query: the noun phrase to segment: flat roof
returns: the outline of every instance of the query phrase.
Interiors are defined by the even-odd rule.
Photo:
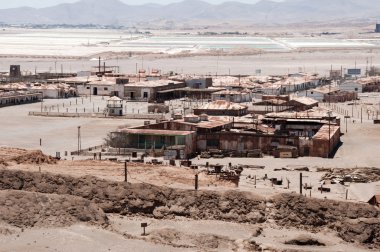
[[[163,94],[172,92],[177,91],[194,92],[202,93],[212,93],[217,92],[222,90],[224,89],[202,89],[190,88],[187,87],[183,88],[178,88],[166,90],[156,92],[162,94]]]
[[[146,81],[131,83],[125,84],[126,87],[152,87],[169,86],[171,83],[172,85],[185,84],[182,82],[175,81],[169,80],[155,80],[153,81]]]
[[[181,131],[165,130],[147,129],[121,129],[119,132],[138,135],[156,135],[175,136],[184,136],[189,135],[195,133],[194,131]]]

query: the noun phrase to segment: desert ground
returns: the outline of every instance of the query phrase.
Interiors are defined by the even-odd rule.
[[[69,152],[77,150],[78,126],[81,126],[81,146],[86,148],[103,144],[106,134],[122,126],[135,126],[143,124],[145,120],[124,120],[104,118],[61,118],[29,116],[30,111],[48,110],[53,111],[96,110],[105,106],[105,100],[100,97],[90,97],[50,100],[39,103],[0,108],[1,127],[0,136],[0,251],[233,251],[375,251],[380,249],[380,210],[366,203],[373,194],[380,192],[379,126],[373,124],[374,114],[380,110],[380,95],[375,93],[363,97],[355,104],[346,103],[321,106],[330,108],[342,118],[342,145],[332,159],[303,157],[295,159],[278,159],[266,156],[258,159],[229,158],[219,159],[202,159],[198,157],[190,161],[200,166],[198,170],[178,166],[171,166],[165,161],[160,165],[127,163],[127,182],[125,182],[125,155],[115,160],[95,160],[90,156],[71,156]],[[163,73],[171,71],[193,74],[254,74],[260,68],[263,75],[288,73],[301,71],[318,73],[326,77],[330,69],[376,66],[380,64],[379,47],[369,48],[311,48],[280,52],[238,51],[227,53],[216,51],[200,54],[187,54],[137,53],[129,56],[128,52],[118,53],[110,51],[82,56],[58,56],[31,54],[10,55],[1,52],[0,71],[8,71],[11,64],[20,64],[25,71],[54,71],[55,65],[67,71],[89,70],[95,63],[91,59],[99,56],[106,60],[108,65],[120,65],[120,72],[134,73],[136,68],[161,69]],[[244,168],[238,185],[208,175],[204,166],[206,162],[234,166],[255,165],[256,168]],[[319,27],[311,32],[305,28],[293,27],[296,34],[288,34],[288,26],[279,30],[272,28],[259,36],[310,36],[314,32],[340,32],[338,27],[326,29]],[[361,178],[362,182],[324,185],[332,189],[328,194],[317,191],[322,180],[339,172]],[[347,26],[336,39],[378,39],[376,34],[362,34],[370,31],[369,25],[352,28]],[[125,103],[128,113],[147,112],[147,103]],[[299,194],[299,173],[311,188]],[[284,180],[283,185],[274,185],[266,178],[275,178]],[[199,174],[199,191],[194,191],[194,176]],[[146,234],[142,235],[142,223],[147,223]],[[353,116],[346,122],[343,115],[347,112]],[[58,151],[61,155],[61,161],[54,158]],[[365,114],[369,109],[373,114]]]
[[[362,251],[378,249],[379,210],[364,203],[379,190],[380,183],[378,147],[379,129],[366,114],[361,123],[360,107],[376,109],[379,101],[377,94],[368,94],[353,106],[348,103],[332,105],[331,109],[336,113],[347,110],[355,116],[348,121],[346,134],[344,120],[342,120],[343,144],[332,159],[315,158],[279,159],[268,157],[257,159],[230,158],[218,159],[204,159],[196,158],[191,161],[200,166],[198,170],[169,166],[166,161],[161,165],[128,163],[128,184],[124,182],[124,161],[129,157],[119,157],[119,162],[104,160],[95,160],[91,157],[68,156],[59,161],[53,158],[55,152],[77,150],[77,125],[82,125],[87,133],[82,135],[82,144],[84,148],[102,144],[107,132],[123,125],[140,125],[143,121],[83,118],[58,118],[29,116],[28,111],[39,111],[42,104],[30,104],[1,109],[2,118],[9,118],[3,124],[0,154],[1,222],[0,251],[81,251],[85,248],[97,251],[123,251],[127,248],[133,250],[148,251]],[[203,166],[207,162],[214,164],[251,165],[262,166],[263,169],[244,169],[238,185],[207,174]],[[332,192],[321,194],[318,190],[320,180],[335,169],[352,168],[348,173],[364,176],[366,183],[334,184],[328,186]],[[43,106],[52,106],[64,102],[67,109],[75,109],[74,100],[45,100]],[[313,188],[303,191],[304,196],[299,196],[299,177],[301,171],[305,182]],[[283,185],[273,185],[268,179],[264,179],[265,174],[270,178],[284,179]],[[93,100],[84,97],[82,106],[91,109]],[[194,191],[194,174],[199,174],[199,191]],[[148,223],[147,236],[142,236],[141,223]],[[92,98],[100,104],[104,103],[101,97]],[[138,104],[143,112],[147,104]],[[39,133],[30,133],[30,127]],[[39,147],[39,138],[44,140]],[[28,210],[24,212],[22,206],[26,206]]]

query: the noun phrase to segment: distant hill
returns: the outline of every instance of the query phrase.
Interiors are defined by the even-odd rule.
[[[251,23],[279,24],[324,21],[340,21],[361,19],[366,20],[380,17],[380,0],[286,0],[282,2],[276,2],[268,0],[263,0],[254,4],[245,4],[238,2],[227,2],[217,5],[210,4],[199,0],[186,0],[182,2],[165,5],[150,4],[135,6],[125,4],[118,0],[81,0],[75,3],[58,5],[51,7],[38,9],[26,7],[0,10],[0,22],[10,24],[63,24],[76,25],[85,24],[108,25],[133,25],[140,22],[153,23],[157,21],[182,22],[215,20],[220,21],[245,21]]]

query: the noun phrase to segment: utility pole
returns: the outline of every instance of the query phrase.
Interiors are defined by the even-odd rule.
[[[329,125],[328,130],[329,128],[328,133],[329,144],[328,147],[328,153],[327,157],[330,158],[331,148],[331,117],[332,113],[330,109],[327,113],[328,115],[328,127]]]

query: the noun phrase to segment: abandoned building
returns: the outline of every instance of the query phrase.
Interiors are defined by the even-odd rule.
[[[310,109],[314,107],[318,107],[319,102],[309,97],[301,97],[286,95],[274,96],[276,95],[264,95],[261,101],[254,102],[249,108],[249,113],[260,114],[265,114],[273,112],[296,111],[304,111]]]
[[[273,113],[267,114],[263,121],[266,123],[275,127],[278,134],[293,136],[297,136],[299,139],[299,156],[330,157],[339,146],[340,144],[340,120],[334,115],[329,115],[325,109],[316,107],[310,110],[302,112],[291,112]]]
[[[250,91],[238,91],[226,90],[222,90],[224,91],[220,91],[212,93],[211,96],[212,101],[223,100],[230,102],[237,103],[251,102],[252,100],[252,95]]]
[[[107,100],[107,104],[106,113],[108,116],[122,116],[123,114],[123,100],[115,95]]]
[[[296,111],[305,111],[311,109],[315,107],[318,107],[319,102],[316,100],[312,98],[308,97],[292,97],[291,99],[284,104],[282,104],[288,107],[291,107],[291,110]]]
[[[131,100],[152,101],[156,101],[158,97],[160,92],[162,92],[170,90],[170,92],[173,90],[186,87],[186,84],[183,82],[174,81],[170,80],[157,80],[155,81],[146,81],[126,84],[124,92],[126,99]]]
[[[9,92],[0,92],[0,107],[10,106],[15,105],[30,103],[36,102],[40,102],[43,98],[43,94],[40,92],[28,92],[24,91],[18,92],[13,91]]]
[[[59,80],[65,83],[76,89],[77,95],[84,96],[96,95],[105,96],[116,96],[120,98],[124,98],[124,85],[129,82],[129,79],[124,77],[107,76],[99,77],[94,75],[92,76],[88,76],[67,78]]]
[[[248,112],[248,108],[247,106],[222,100],[218,100],[203,105],[203,106],[194,109],[194,114],[197,115],[206,114],[212,116],[243,116],[247,114]]]
[[[121,129],[113,134],[120,134],[125,140],[122,147],[126,148],[143,149],[156,149],[167,148],[178,151],[178,157],[180,154],[186,158],[193,156],[197,151],[197,134],[199,133],[210,134],[225,130],[229,130],[232,126],[232,122],[224,121],[209,121],[207,116],[197,117],[187,116],[183,120],[167,121],[155,124],[146,125],[139,127]]]
[[[263,153],[277,157],[296,157],[300,156],[331,157],[340,144],[340,133],[339,120],[334,116],[323,115],[322,110],[299,113],[295,112],[286,114],[281,116],[277,115],[271,115],[260,120],[256,117],[248,118],[242,121],[226,116],[218,116],[212,117],[205,114],[197,115],[186,115],[182,120],[173,120],[131,128],[125,128],[113,133],[121,137],[122,143],[119,147],[137,149],[170,149],[173,155],[174,150],[178,151],[176,157],[191,157],[204,151],[216,149],[234,156],[249,156],[250,152],[259,151]]]

